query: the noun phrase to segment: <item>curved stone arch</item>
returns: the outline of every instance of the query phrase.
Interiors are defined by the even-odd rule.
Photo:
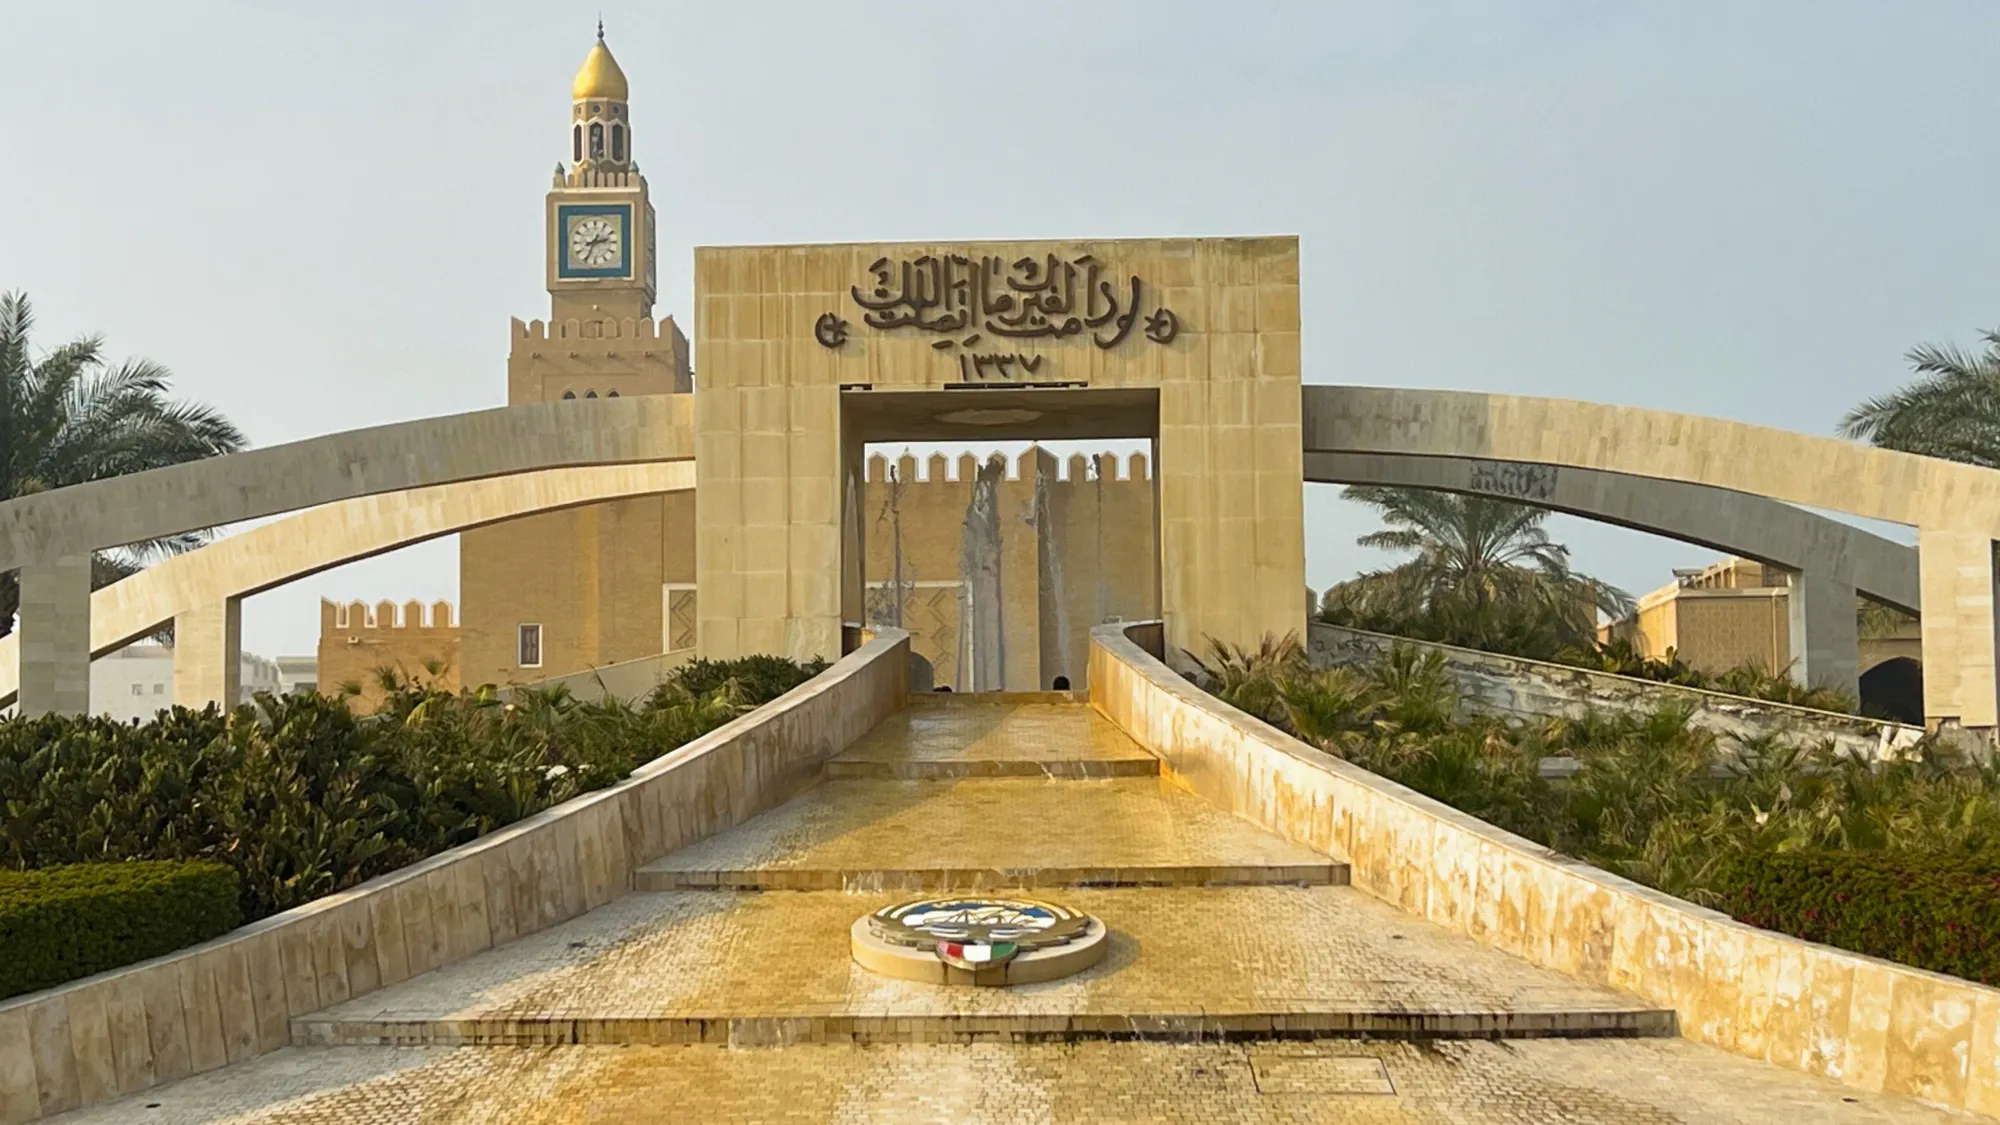
[[[90,655],[102,656],[151,633],[167,623],[350,562],[450,534],[527,515],[602,502],[692,489],[696,478],[693,462],[678,462],[551,469],[364,496],[303,511],[166,560],[91,595]],[[0,637],[0,708],[13,701],[18,685],[18,636]]]
[[[694,460],[693,395],[677,394],[532,403],[354,430],[89,483],[0,502],[0,572],[177,533],[244,522],[370,495],[552,468]]]
[[[1542,476],[1525,487],[1503,492],[1476,483],[1494,469],[1543,469],[1547,466],[1459,457],[1317,451],[1305,454],[1305,479],[1310,482],[1423,488],[1472,495],[1487,495],[1699,545],[1797,572],[1829,564],[1863,595],[1908,614],[1920,614],[1921,588],[1916,549],[1780,501],[1720,488],[1598,470],[1567,468]]]
[[[1779,501],[1720,488],[1597,470],[1456,457],[1315,451],[1304,454],[1305,479],[1313,482],[1426,488],[1471,495],[1486,495],[1571,514],[1729,552],[1794,572],[1790,596],[1792,672],[1802,682],[1858,693],[1858,634],[1853,602],[1857,592],[1910,614],[1920,613],[1921,581],[1915,549]]]
[[[1556,399],[1460,392],[1313,385],[1302,388],[1302,438],[1305,452],[1364,452],[1489,459],[1599,470],[1714,487],[1816,508],[1916,526],[1919,538],[1927,718],[1987,729],[2000,723],[2000,692],[1996,692],[1996,632],[1993,551],[2000,529],[2000,472],[1774,428],[1670,412]]]

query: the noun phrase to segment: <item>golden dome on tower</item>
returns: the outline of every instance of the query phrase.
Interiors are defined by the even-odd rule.
[[[602,24],[600,21],[597,40],[573,81],[573,100],[599,99],[621,101],[628,100],[629,89],[626,77],[604,42]]]

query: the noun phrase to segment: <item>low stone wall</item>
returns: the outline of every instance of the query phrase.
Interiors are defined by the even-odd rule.
[[[1873,1091],[1884,1090],[1975,1113],[2000,1113],[2000,991],[1764,931],[1563,857],[1333,757],[1215,699],[1159,662],[1162,634],[1157,624],[1100,627],[1092,632],[1090,693],[1093,706],[1163,760],[1176,783],[1272,831],[1351,863],[1352,884],[1421,917],[1537,963],[1674,1008],[1682,1035],[1727,1051]]]
[[[1315,665],[1373,664],[1399,643],[1442,654],[1465,707],[1474,711],[1535,719],[1559,716],[1578,717],[1590,710],[1617,713],[1649,712],[1667,700],[1692,707],[1691,725],[1714,733],[1726,744],[1769,735],[1794,740],[1831,741],[1839,751],[1871,758],[1889,756],[1917,742],[1925,732],[1919,727],[1776,703],[1550,663],[1425,642],[1315,622],[1308,629],[1308,651]]]
[[[627,892],[634,867],[781,803],[815,782],[821,764],[907,702],[908,634],[886,629],[818,677],[779,699],[643,766],[618,785],[586,795],[397,872],[244,927],[209,943],[61,987],[0,1002],[0,1125],[11,1125],[102,1102],[277,1049],[290,1043],[290,1021],[577,916]]]
[[[671,672],[693,657],[694,649],[682,649],[666,653],[608,665],[584,671],[517,686],[511,690],[565,687],[577,698],[594,701],[610,698],[626,701],[639,700],[653,692]]]

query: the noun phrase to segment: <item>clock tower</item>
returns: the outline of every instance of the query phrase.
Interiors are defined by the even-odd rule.
[[[590,505],[476,529],[460,535],[461,677],[465,684],[530,682],[693,646],[692,494],[674,494]],[[506,396],[509,403],[691,392],[688,341],[670,316],[653,320],[657,278],[655,216],[636,158],[627,78],[605,42],[601,23],[596,40],[573,81],[564,150],[544,205],[545,272],[551,303],[549,320],[513,321]]]
[[[573,81],[568,166],[559,165],[546,203],[547,285],[553,299],[553,320],[650,317],[656,290],[655,223],[646,182],[634,158],[628,80],[604,41],[600,22],[597,40]]]

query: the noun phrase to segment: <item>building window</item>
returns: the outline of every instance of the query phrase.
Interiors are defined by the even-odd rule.
[[[569,390],[564,392],[561,397],[565,400],[574,400],[577,396],[573,390]]]
[[[542,666],[542,626],[538,624],[522,624],[518,626],[517,643],[517,665],[526,668]]]
[[[165,694],[165,683],[155,683],[153,686],[153,695],[158,696]]]
[[[614,389],[607,392],[607,397],[612,398],[619,397],[619,392]]]
[[[602,159],[604,155],[604,130],[601,123],[594,122],[589,125],[589,154],[592,159]]]
[[[583,128],[580,124],[573,128],[573,161],[581,161],[583,157]]]
[[[135,696],[142,696],[144,693],[144,685],[134,683],[131,687],[131,693]]]
[[[625,157],[625,133],[623,125],[614,123],[611,129],[611,156],[613,161],[623,161]]]
[[[587,399],[596,399],[598,396],[594,389],[586,392],[584,397]]]

